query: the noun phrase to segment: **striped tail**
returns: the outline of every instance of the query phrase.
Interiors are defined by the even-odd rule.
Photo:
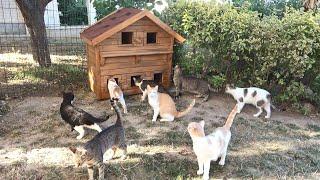
[[[237,113],[237,105],[235,105],[231,112],[228,116],[228,117],[224,126],[225,127],[229,129],[230,129],[230,128]]]
[[[193,99],[193,100],[187,109],[181,112],[177,112],[176,116],[174,116],[178,118],[184,116],[185,115],[192,109],[195,104],[195,99]]]

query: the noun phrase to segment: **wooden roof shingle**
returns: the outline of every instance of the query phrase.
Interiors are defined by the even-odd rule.
[[[80,37],[86,41],[89,45],[95,45],[106,39],[116,33],[132,24],[142,18],[147,17],[155,23],[164,30],[174,37],[177,41],[181,43],[185,41],[185,39],[174,31],[167,25],[161,21],[155,16],[147,10],[142,10],[131,8],[121,8],[110,14],[89,27],[85,29],[80,33]]]

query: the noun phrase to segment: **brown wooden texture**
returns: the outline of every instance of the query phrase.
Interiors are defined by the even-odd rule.
[[[159,27],[165,31],[173,37],[179,42],[181,43],[185,41],[185,39],[174,31],[167,25],[147,10],[141,10],[130,8],[123,8],[118,10],[107,16],[93,25],[87,28],[80,33],[80,37],[88,43],[92,45],[96,45],[100,43],[106,39],[112,36],[116,33],[123,30],[132,24],[140,20],[143,20],[136,25],[149,26],[148,29],[151,30],[155,27]],[[150,19],[156,26],[152,25],[148,22],[144,22],[145,18]]]
[[[173,31],[166,25],[156,18],[151,16],[148,11],[142,11],[132,16],[128,17],[129,21],[124,19],[113,27],[105,27],[103,31],[100,29],[97,36],[83,36],[85,34],[93,30],[86,30],[81,34],[87,43],[88,73],[89,81],[91,90],[94,91],[98,99],[105,99],[109,98],[107,83],[110,78],[117,78],[119,84],[125,95],[139,94],[140,92],[139,88],[131,84],[131,80],[133,76],[141,76],[142,78],[152,80],[155,73],[162,73],[162,84],[167,88],[170,84],[172,69],[172,57],[174,40],[183,41],[185,40]],[[133,32],[132,44],[122,44],[121,35],[122,32]],[[147,44],[147,32],[152,33],[156,32],[156,43]],[[102,22],[107,22],[107,20],[103,20],[97,23],[100,28]],[[108,17],[114,18],[114,14],[109,16]]]

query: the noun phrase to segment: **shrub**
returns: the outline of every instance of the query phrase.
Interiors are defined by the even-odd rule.
[[[296,102],[306,99],[305,92],[310,85],[319,73],[320,67],[318,60],[320,47],[320,29],[319,25],[320,19],[318,14],[306,13],[292,9],[285,13],[281,19],[276,16],[264,16],[262,19],[257,12],[250,11],[245,8],[236,8],[230,5],[221,5],[196,2],[180,1],[174,4],[162,15],[162,19],[178,32],[186,37],[187,41],[184,45],[175,46],[175,62],[181,64],[189,74],[205,77],[212,82],[218,76],[225,77],[226,82],[237,84],[239,86],[257,86],[268,90],[274,95],[278,97],[274,98],[280,102],[298,103]]]

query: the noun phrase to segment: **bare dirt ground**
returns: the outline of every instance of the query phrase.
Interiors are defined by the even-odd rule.
[[[256,109],[247,105],[235,120],[231,130],[232,136],[225,166],[221,167],[215,162],[211,163],[210,177],[214,179],[230,178],[235,179],[285,179],[290,178],[305,179],[320,179],[320,122],[319,117],[308,117],[295,113],[274,111],[270,120],[252,117]],[[196,158],[192,150],[192,142],[186,130],[187,124],[192,121],[206,120],[205,130],[207,134],[212,132],[214,128],[223,125],[228,114],[236,102],[230,97],[221,95],[212,95],[208,102],[200,104],[200,98],[191,112],[183,118],[177,119],[173,122],[161,122],[151,123],[152,110],[146,101],[142,103],[138,102],[141,95],[126,97],[129,112],[124,123],[126,130],[129,157],[123,161],[115,159],[108,162],[106,176],[110,179],[201,179],[196,174],[197,167]],[[62,121],[59,112],[59,107],[62,99],[58,97],[30,97],[8,101],[12,111],[0,118],[0,179],[87,179],[87,173],[86,168],[74,168],[72,160],[72,155],[68,148],[70,146],[80,146],[93,137],[97,132],[89,130],[82,140],[76,140],[77,132],[70,132],[70,127]],[[96,101],[92,93],[78,91],[76,95],[75,105],[97,116],[105,116],[105,114],[113,114],[108,101]],[[191,95],[185,95],[177,101],[178,110],[184,109],[191,101]],[[116,116],[112,116],[103,126],[108,126],[114,122]]]

